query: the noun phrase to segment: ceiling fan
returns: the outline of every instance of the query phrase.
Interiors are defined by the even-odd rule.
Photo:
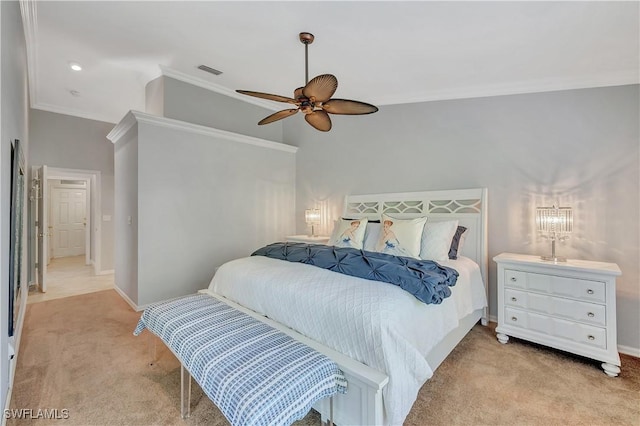
[[[338,86],[337,78],[330,74],[322,74],[309,81],[308,66],[308,45],[315,41],[312,33],[303,32],[298,35],[300,40],[305,46],[305,86],[297,88],[294,92],[293,98],[265,93],[245,90],[235,90],[239,93],[260,98],[296,105],[297,108],[287,109],[272,114],[258,122],[258,125],[268,124],[290,116],[302,111],[305,115],[305,120],[316,129],[325,132],[330,130],[332,126],[331,120],[328,114],[355,115],[370,114],[378,111],[377,106],[358,101],[342,99],[331,99]]]

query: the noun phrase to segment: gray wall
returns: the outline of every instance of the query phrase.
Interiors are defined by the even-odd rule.
[[[1,1],[0,6],[0,89],[1,96],[0,113],[0,355],[0,403],[4,408],[10,383],[10,364],[8,358],[8,313],[9,287],[8,266],[9,262],[10,194],[11,140],[18,139],[23,143],[23,151],[28,164],[29,141],[28,136],[28,109],[26,49],[19,3],[15,1]],[[16,330],[16,337],[18,340],[22,330]],[[25,227],[28,222],[25,215]],[[18,358],[13,359],[14,364]],[[22,258],[26,258],[26,252]]]
[[[262,126],[256,125],[260,120],[275,112],[252,104],[204,89],[200,87],[171,78],[162,76],[148,84],[146,90],[146,106],[149,113],[188,122],[278,142],[282,142],[283,128],[282,122],[277,122]],[[282,104],[284,109],[288,108],[287,104]]]
[[[617,290],[619,344],[640,351],[640,287],[639,112],[639,91],[637,85],[614,87],[423,103],[382,107],[378,113],[361,117],[332,116],[334,127],[328,134],[315,131],[302,120],[289,119],[284,126],[284,142],[298,145],[296,218],[298,232],[306,231],[302,213],[306,207],[323,206],[335,217],[340,214],[344,195],[349,194],[487,187],[489,191],[489,258],[501,252],[544,254],[550,251],[550,243],[537,237],[534,228],[534,208],[555,203],[575,208],[574,232],[570,239],[558,247],[559,252],[569,257],[618,263],[622,271]],[[490,260],[490,313],[496,315],[496,270],[494,262]]]
[[[259,247],[284,237],[294,231],[295,189],[295,153],[247,144],[213,135],[205,135],[138,121],[136,136],[134,128],[116,143],[116,233],[117,237],[116,264],[116,284],[139,308],[154,302],[192,293],[207,287],[217,267],[230,260],[246,256]],[[132,226],[127,221],[128,215],[132,217]]]
[[[114,145],[105,137],[113,128],[114,124],[33,109],[30,112],[30,148],[29,161],[31,165],[46,165],[52,167],[72,169],[93,170],[101,172],[101,201],[102,215],[114,216]],[[113,221],[102,221],[101,267],[103,271],[114,269],[114,228]]]

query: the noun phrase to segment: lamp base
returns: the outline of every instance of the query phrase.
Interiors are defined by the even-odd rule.
[[[540,256],[541,259],[545,261],[561,262],[565,262],[568,260],[564,257],[560,257],[556,256],[551,255],[553,256]]]

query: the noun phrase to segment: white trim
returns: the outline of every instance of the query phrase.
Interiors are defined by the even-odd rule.
[[[169,77],[195,86],[239,100],[274,111],[278,111],[282,109],[282,104],[262,99],[240,94],[234,90],[198,77],[161,65],[159,65],[163,76]]]
[[[389,96],[370,100],[377,105],[391,105],[462,99],[536,93],[605,87],[638,84],[640,80],[637,71],[628,70],[617,72],[573,78],[551,78],[543,80],[526,81],[500,84],[474,86],[439,90],[428,90],[421,92],[415,92],[411,95]]]
[[[58,105],[53,105],[32,100],[31,108],[65,115],[74,116],[91,120],[115,124],[112,118],[104,115],[93,113],[95,112],[88,112]]]
[[[145,309],[145,306],[141,307],[139,307],[134,303],[133,302],[121,288],[114,284],[113,288],[124,300],[134,311],[139,312]]]
[[[617,345],[618,351],[620,353],[638,358],[640,358],[640,348],[636,348],[624,345]]]
[[[241,134],[196,124],[131,110],[114,128],[106,137],[114,143],[131,129],[136,122],[145,124],[149,124],[186,132],[208,136],[216,137],[228,140],[291,153],[296,153],[298,148],[294,146]]]
[[[26,44],[26,48],[28,75],[28,80],[30,104],[32,108],[37,104],[38,82],[37,76],[38,62],[38,48],[37,37],[38,33],[37,14],[37,1],[25,0],[20,0],[20,6]]]
[[[116,124],[114,128],[108,133],[106,137],[114,144],[122,138],[137,122],[136,117],[133,112],[134,111],[129,111],[121,120],[120,122]]]
[[[98,272],[96,272],[96,275],[105,275],[114,274],[115,272],[114,268],[109,270],[102,270]]]

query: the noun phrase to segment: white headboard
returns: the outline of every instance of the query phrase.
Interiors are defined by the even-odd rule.
[[[487,188],[475,188],[473,189],[454,190],[358,195],[349,195],[345,197],[343,217],[354,218],[380,219],[383,213],[398,218],[411,218],[427,216],[429,221],[437,221],[457,219],[460,225],[468,228],[462,254],[467,257],[473,259],[480,267],[488,298],[488,245],[487,222]]]

